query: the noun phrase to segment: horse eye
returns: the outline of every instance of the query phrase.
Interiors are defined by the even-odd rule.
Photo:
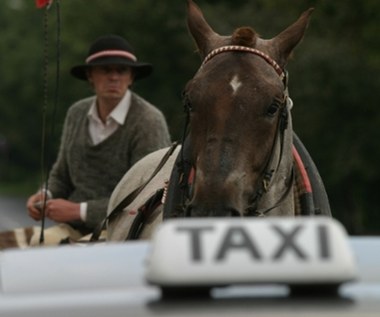
[[[267,114],[270,116],[274,116],[277,112],[279,108],[279,105],[275,103],[273,103],[268,107],[267,112]]]

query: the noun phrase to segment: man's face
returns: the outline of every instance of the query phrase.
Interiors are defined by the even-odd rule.
[[[88,80],[94,88],[96,94],[99,99],[110,100],[120,100],[124,95],[129,86],[133,83],[133,73],[131,68],[127,66],[123,65],[103,65],[101,66],[94,66],[90,68],[87,74]]]

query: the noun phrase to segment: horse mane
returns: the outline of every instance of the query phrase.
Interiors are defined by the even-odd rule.
[[[258,36],[258,35],[255,30],[250,27],[241,27],[236,29],[232,35],[231,40],[231,44],[234,45],[244,46],[251,47],[255,47]]]

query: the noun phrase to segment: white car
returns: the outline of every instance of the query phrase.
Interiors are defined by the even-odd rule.
[[[339,224],[331,219],[322,217],[306,217],[294,219],[212,219],[177,221],[168,221],[157,232],[153,242],[138,241],[116,244],[99,244],[82,246],[68,246],[5,251],[0,253],[0,316],[9,317],[21,316],[40,317],[152,316],[380,316],[380,237],[347,237]]]

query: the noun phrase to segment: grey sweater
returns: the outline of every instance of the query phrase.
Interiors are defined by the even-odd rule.
[[[170,138],[166,121],[163,115],[158,109],[136,94],[132,92],[131,105],[125,123],[108,138],[97,145],[92,144],[88,130],[88,121],[87,114],[95,96],[79,101],[70,107],[67,113],[63,129],[60,147],[57,159],[49,175],[48,187],[54,198],[62,198],[77,202],[87,201],[88,205],[86,223],[71,223],[71,225],[85,233],[89,232],[105,217],[109,198],[114,188],[126,172],[136,162],[147,154],[156,150],[170,145]]]

